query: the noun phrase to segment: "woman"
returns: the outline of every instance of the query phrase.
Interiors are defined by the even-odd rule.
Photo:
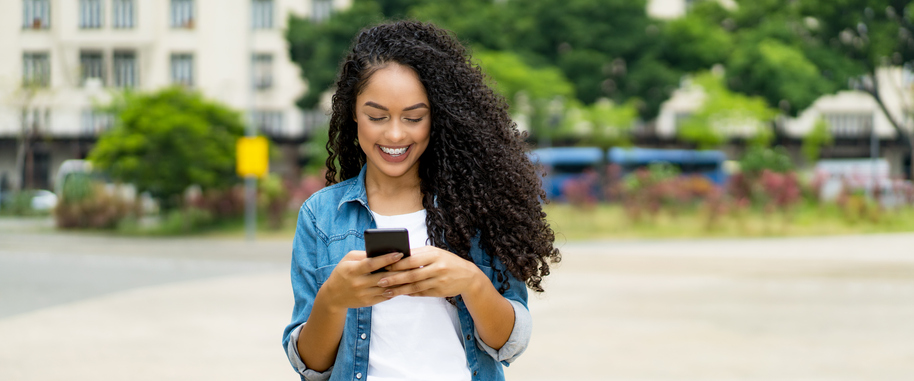
[[[284,330],[283,344],[293,365],[304,379],[363,380],[503,380],[502,368],[520,355],[527,346],[532,328],[525,287],[541,292],[541,278],[549,274],[549,262],[559,262],[561,253],[553,247],[554,233],[546,222],[539,200],[544,198],[535,169],[526,156],[523,138],[509,118],[506,103],[492,91],[464,48],[451,34],[430,24],[403,21],[362,30],[341,67],[330,120],[326,181],[328,186],[308,199],[301,208],[293,249],[292,282],[295,299],[292,322]],[[364,250],[363,230],[379,227],[407,227],[412,255],[404,259],[399,252],[368,259]]]

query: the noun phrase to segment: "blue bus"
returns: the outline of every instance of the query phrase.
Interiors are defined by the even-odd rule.
[[[544,167],[547,176],[543,179],[543,186],[548,199],[562,199],[562,188],[565,183],[582,175],[590,170],[600,174],[604,159],[604,152],[598,147],[554,147],[533,150],[529,156],[533,162]],[[600,195],[598,186],[593,192],[595,196]]]
[[[533,150],[529,155],[532,161],[544,168],[546,176],[543,180],[543,185],[547,198],[560,201],[564,200],[562,189],[571,181],[581,179],[588,174],[596,175],[590,194],[598,199],[604,199],[603,188],[616,179],[607,179],[606,165],[618,165],[621,171],[619,175],[624,176],[638,169],[654,163],[666,163],[676,168],[684,175],[697,174],[704,176],[718,186],[723,186],[728,181],[723,166],[727,156],[722,152],[713,150],[661,149],[633,148],[612,148],[606,152],[596,147],[553,147]]]
[[[721,186],[726,183],[727,177],[723,165],[726,160],[726,155],[721,151],[709,150],[665,149],[621,148],[610,148],[607,154],[607,162],[611,164],[618,164],[621,168],[623,176],[639,168],[645,167],[654,163],[667,163],[678,169],[684,175],[697,174],[704,176],[717,185]]]

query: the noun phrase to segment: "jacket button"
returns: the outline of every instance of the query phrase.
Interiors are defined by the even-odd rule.
[[[474,371],[473,374],[473,376],[476,376],[478,372],[476,371]]]
[[[466,337],[466,340],[469,340],[467,341],[471,340],[471,335],[468,334]]]
[[[364,333],[362,333],[360,337],[363,340],[367,338],[367,335]]]
[[[357,379],[361,379],[362,377],[362,373],[357,373],[356,376]]]

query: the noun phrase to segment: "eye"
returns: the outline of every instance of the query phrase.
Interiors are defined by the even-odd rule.
[[[368,116],[369,120],[372,121],[380,121],[384,119],[386,118],[384,117],[377,117],[377,118],[370,116]]]
[[[406,120],[410,122],[415,123],[421,122],[424,118],[410,119],[412,118],[405,118]]]

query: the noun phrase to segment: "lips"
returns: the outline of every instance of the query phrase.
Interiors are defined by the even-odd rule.
[[[409,146],[395,147],[383,146],[377,145],[380,155],[385,161],[394,163],[401,162],[406,159],[409,155],[411,145]]]

